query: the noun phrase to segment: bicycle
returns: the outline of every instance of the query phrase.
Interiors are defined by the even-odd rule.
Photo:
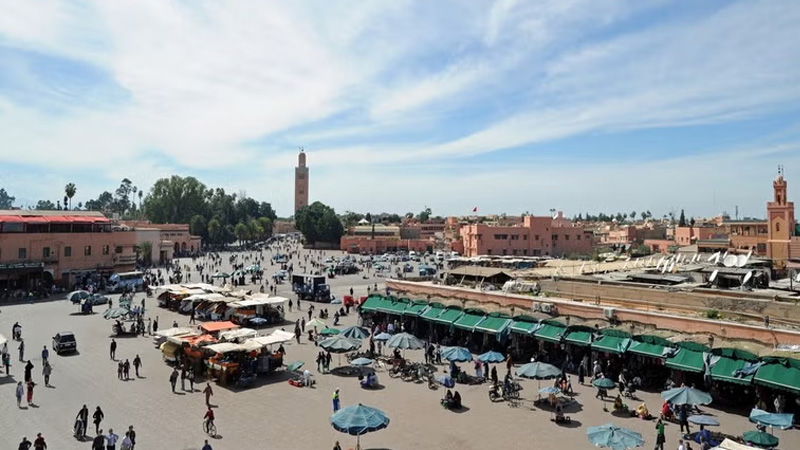
[[[217,430],[215,424],[211,421],[207,419],[203,421],[203,428],[206,433],[207,434],[212,437],[216,437],[217,435]]]

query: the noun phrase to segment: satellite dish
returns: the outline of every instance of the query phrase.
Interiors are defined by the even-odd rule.
[[[800,273],[798,273],[795,279],[796,282],[800,282]]]
[[[717,276],[719,272],[719,270],[717,269],[715,269],[709,278],[709,283],[713,283]]]
[[[673,261],[669,267],[668,271],[669,270],[670,272],[674,272],[673,271],[676,265],[676,262]]]
[[[747,258],[749,259],[752,255],[753,254],[753,250],[751,249],[747,254]]]
[[[669,265],[665,263],[662,268],[661,272],[663,275],[666,271],[668,266]]]
[[[744,267],[747,263],[749,258],[745,255],[737,255],[736,258],[737,258],[736,267]]]
[[[707,262],[711,262],[715,259],[719,257],[720,253],[721,252],[717,252],[713,254],[707,259]]]
[[[722,256],[723,261],[728,255],[728,251],[725,251],[725,252]]]
[[[659,270],[662,261],[660,260],[656,263],[655,270]]]
[[[738,260],[736,256],[737,255],[727,255],[723,260],[723,265],[726,267],[732,267],[736,266],[737,260]]]
[[[753,271],[751,270],[752,271],[748,271],[743,280],[742,285],[743,286],[749,281],[750,281],[753,275]]]

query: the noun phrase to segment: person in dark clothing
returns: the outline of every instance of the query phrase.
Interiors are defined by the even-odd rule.
[[[117,344],[115,340],[112,337],[112,340],[110,344],[110,359],[115,360],[115,353],[117,348]]]
[[[493,366],[491,370],[491,375],[492,383],[495,385],[499,384],[498,383],[498,378],[496,366]]]
[[[104,418],[104,414],[99,406],[97,406],[96,410],[93,414],[93,422],[95,425],[97,434],[101,433],[100,427],[99,429],[100,424]]]
[[[105,444],[105,436],[102,434],[102,430],[98,430],[98,433],[92,442],[92,450],[104,450]]]
[[[136,377],[139,377],[139,369],[142,365],[142,363],[141,359],[138,354],[137,354],[133,361],[133,365],[135,370],[135,373]]]
[[[126,359],[123,366],[123,372],[124,378],[125,380],[129,380],[130,368],[130,363],[128,359]]]
[[[32,376],[32,371],[34,367],[30,360],[28,360],[26,365],[25,368],[25,381],[27,382],[31,380]]]
[[[680,431],[683,432],[685,426],[687,435],[691,433],[689,426],[688,419],[688,405],[681,405],[679,412],[679,417]]]
[[[31,442],[27,440],[27,437],[23,437],[23,439],[20,443],[18,447],[18,450],[28,450],[31,448],[32,444]]]

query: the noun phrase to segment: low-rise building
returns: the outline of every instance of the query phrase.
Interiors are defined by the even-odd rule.
[[[191,235],[188,224],[154,224],[148,221],[121,221],[120,225],[134,230],[139,232],[138,237],[138,243],[145,242],[151,242],[152,246],[152,264],[165,262],[175,257],[194,255],[201,250],[202,242],[202,237]],[[155,245],[154,235],[153,231],[158,231],[158,245]]]
[[[111,221],[99,212],[85,211],[38,211],[6,210],[0,212],[0,289],[32,289],[40,286],[48,287],[54,284],[68,289],[85,276],[97,274],[103,275],[134,270],[136,265],[136,238],[134,230],[116,230]]]

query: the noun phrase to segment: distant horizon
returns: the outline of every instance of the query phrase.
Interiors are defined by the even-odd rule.
[[[10,0],[0,5],[0,78],[0,185],[22,205],[61,200],[66,183],[78,185],[73,205],[113,191],[124,177],[143,190],[168,175],[194,176],[207,185],[270,202],[282,218],[293,214],[294,169],[301,146],[308,154],[310,202],[321,201],[341,213],[392,210],[400,214],[431,208],[434,215],[461,216],[478,207],[483,214],[564,211],[566,215],[651,209],[655,217],[684,208],[687,216],[710,217],[739,208],[739,216],[763,217],[778,164],[786,167],[790,201],[800,180],[800,80],[799,3],[742,0],[681,3],[592,0],[526,2],[514,0],[471,3],[414,1],[365,4],[349,0],[321,6],[313,1],[255,3],[230,0],[215,2],[112,2],[92,0],[69,2]]]

